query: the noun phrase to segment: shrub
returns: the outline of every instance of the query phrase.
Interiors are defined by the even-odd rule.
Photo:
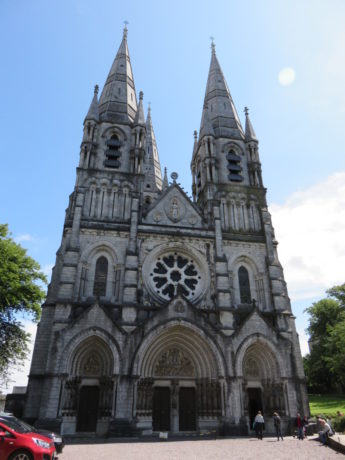
[[[335,417],[337,418],[333,419],[333,423],[332,425],[335,431],[338,432],[342,433],[345,432],[345,416],[341,416],[343,417]]]

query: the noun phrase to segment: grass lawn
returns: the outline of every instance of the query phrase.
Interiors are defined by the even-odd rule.
[[[310,411],[312,416],[315,416],[323,414],[324,415],[336,416],[337,411],[340,411],[341,413],[345,413],[345,395],[318,395],[320,394],[315,395],[309,394],[308,397],[309,397]]]

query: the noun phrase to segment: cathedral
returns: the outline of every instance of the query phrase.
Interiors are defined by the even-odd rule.
[[[244,130],[239,118],[213,45],[199,132],[194,131],[194,145],[191,153],[192,199],[187,195],[178,182],[178,173],[162,174],[150,108],[145,116],[142,91],[137,98],[125,27],[121,43],[100,95],[97,85],[84,124],[75,188],[69,198],[62,238],[37,333],[30,373],[24,416],[40,426],[58,430],[67,435],[93,434],[102,436],[151,435],[158,432],[183,433],[205,433],[214,430],[225,435],[250,433],[254,416],[261,409],[266,419],[266,429],[273,430],[272,413],[278,411],[286,430],[297,411],[308,415],[309,410],[300,348],[282,267],[277,256],[277,243],[267,205],[259,155],[259,144],[246,108]]]

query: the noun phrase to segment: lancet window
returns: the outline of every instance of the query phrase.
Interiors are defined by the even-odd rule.
[[[108,261],[105,256],[100,256],[96,262],[95,273],[93,292],[93,295],[98,297],[107,295],[106,294],[106,290],[108,270]]]
[[[248,270],[243,266],[241,266],[238,271],[238,275],[240,292],[240,299],[241,303],[250,303],[251,301],[251,297],[250,286]]]

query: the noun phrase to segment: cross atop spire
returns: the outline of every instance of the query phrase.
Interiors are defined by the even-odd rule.
[[[212,54],[215,54],[215,48],[214,37],[212,36],[210,37],[211,43],[211,48]]]
[[[124,22],[123,37],[123,39],[127,39],[128,31],[127,25],[130,23],[126,20]]]

